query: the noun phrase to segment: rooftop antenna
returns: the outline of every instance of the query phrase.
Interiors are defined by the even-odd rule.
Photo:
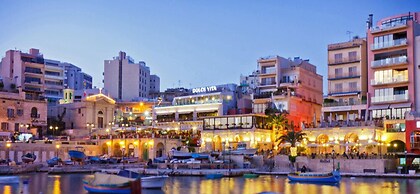
[[[349,41],[351,41],[351,34],[354,33],[350,31],[346,31],[346,35],[347,33],[349,37]]]
[[[178,86],[180,89],[181,85],[181,80],[178,80]]]

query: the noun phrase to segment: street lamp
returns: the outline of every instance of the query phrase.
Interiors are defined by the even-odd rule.
[[[89,129],[89,140],[91,137],[92,129],[94,126],[94,124],[92,123],[88,123],[86,124],[88,131]]]
[[[58,154],[60,146],[58,143],[56,146],[56,156],[58,159]]]
[[[406,171],[405,174],[408,174],[408,168],[407,155],[407,150],[404,151],[405,157],[405,168],[406,166],[405,171]]]
[[[6,143],[7,153],[7,161],[9,161],[10,155],[9,151],[10,152],[11,143],[9,142]]]
[[[334,162],[335,158],[335,150],[332,150],[332,154],[333,164],[333,171],[335,171],[335,160]]]

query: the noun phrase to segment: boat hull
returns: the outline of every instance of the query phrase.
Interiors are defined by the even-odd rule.
[[[258,178],[259,176],[259,174],[244,174],[243,177],[246,178]]]
[[[300,174],[293,173],[289,174],[288,177],[289,180],[295,182],[300,182],[319,183],[338,183],[341,179],[339,172],[332,172],[334,173],[330,173],[326,174],[327,173],[322,174],[318,173],[298,173]]]
[[[81,161],[85,158],[85,154],[83,152],[75,150],[69,150],[68,153],[70,156],[71,160],[74,160]]]
[[[21,181],[20,180],[18,176],[0,176],[0,184],[17,184]]]
[[[205,177],[208,179],[218,179],[223,177],[225,175],[221,174],[207,174]]]
[[[86,183],[84,183],[84,189],[89,192],[92,193],[110,193],[115,194],[113,193],[124,194],[129,194],[131,193],[131,189],[128,185],[128,187],[122,187],[116,188],[108,187],[96,186],[90,185]]]
[[[152,176],[148,177],[142,177],[141,180],[141,188],[144,189],[161,189],[165,184],[165,182],[168,177],[169,176]]]

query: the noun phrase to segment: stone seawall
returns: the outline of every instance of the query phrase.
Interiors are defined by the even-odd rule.
[[[363,173],[366,171],[378,173],[384,173],[387,171],[395,171],[397,167],[397,159],[334,159],[334,165],[336,169],[340,164],[340,171],[350,173]],[[295,165],[299,169],[304,165],[312,171],[319,172],[325,172],[332,171],[333,167],[333,159],[311,159],[307,157],[297,157]],[[291,171],[291,166],[288,157],[284,155],[274,156],[274,171],[287,172]]]
[[[77,142],[72,142],[68,144],[46,144],[42,142],[32,143],[11,143],[11,145],[8,149],[6,146],[6,142],[0,142],[0,159],[8,158],[13,161],[18,162],[22,162],[21,158],[24,154],[29,153],[34,153],[37,157],[34,163],[44,162],[53,157],[58,156],[64,160],[69,159],[68,151],[76,148],[82,146],[84,150],[87,155],[96,155],[101,152],[99,146],[95,145],[81,145]],[[56,145],[60,145],[57,149]]]

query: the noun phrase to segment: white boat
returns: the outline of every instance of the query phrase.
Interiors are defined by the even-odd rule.
[[[142,189],[161,189],[165,184],[165,182],[168,177],[167,175],[159,175],[157,176],[153,176],[141,177],[141,185]]]
[[[0,176],[0,184],[17,184],[21,181],[20,180],[18,176]]]
[[[172,150],[172,157],[174,158],[178,158],[185,159],[192,158],[192,153],[180,151],[174,150]]]
[[[165,184],[165,182],[168,177],[167,175],[148,176],[145,176],[141,175],[138,173],[127,170],[121,170],[118,172],[118,176],[120,176],[130,178],[135,178],[140,177],[141,179],[141,188],[144,189],[161,189]]]
[[[238,155],[246,155],[250,156],[254,155],[257,151],[257,149],[251,148],[247,149],[246,147],[246,143],[242,142],[239,142],[237,146],[237,149],[235,150],[229,150],[224,152],[224,154],[229,155],[227,154]]]

